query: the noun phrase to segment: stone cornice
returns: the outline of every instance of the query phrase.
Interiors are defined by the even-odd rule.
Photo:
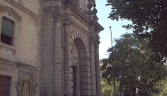
[[[39,18],[37,17],[39,16],[28,9],[18,3],[17,3],[13,0],[6,0],[6,1],[15,6],[22,10],[26,13],[27,13],[35,19]]]
[[[12,8],[2,5],[0,5],[0,9],[2,9],[0,11],[6,11],[10,13],[8,14],[10,14],[18,21],[20,21],[22,17],[14,10]]]
[[[70,24],[74,26],[80,30],[81,31],[87,34],[88,34],[89,30],[88,31],[89,25],[90,24],[85,22],[80,18],[79,17],[77,18],[78,17],[74,14],[76,13],[70,12],[72,11],[71,9],[69,14],[67,13],[64,14],[64,24],[66,22],[70,22]],[[68,14],[68,17],[65,16]],[[84,26],[86,27],[83,27]]]
[[[103,30],[105,29],[98,23],[98,22],[93,20],[93,24],[91,19],[91,22],[90,20],[86,13],[85,13],[80,9],[78,9],[80,8],[76,6],[73,2],[69,1],[65,1],[64,3],[66,7],[67,5],[71,10],[71,14],[75,16],[73,17],[75,17],[79,20],[84,22],[81,22],[88,27],[92,24],[95,26],[96,33],[97,31],[98,33]]]
[[[96,21],[94,24],[97,26],[95,28],[96,32],[100,33],[99,32],[105,29]]]
[[[64,22],[64,25],[72,25],[76,27],[83,32],[88,33],[88,29],[87,31],[85,28],[84,29],[82,25],[77,23],[75,20],[76,18],[71,15],[67,13],[65,13],[63,18]],[[74,18],[75,18],[75,19],[74,20]],[[81,23],[82,23],[82,22],[81,21]]]
[[[90,25],[94,26],[93,29],[94,27],[94,32],[97,33],[98,33],[103,30],[105,29],[97,22],[98,21],[92,20],[91,21]]]
[[[62,2],[58,0],[54,1],[56,0],[46,0],[48,1],[43,1],[43,5],[42,5],[44,13],[46,11],[54,12],[55,10],[56,12],[60,10],[62,10]]]
[[[73,16],[77,18],[79,20],[84,24],[87,26],[89,26],[90,22],[87,15],[85,13],[84,15],[82,11],[81,13],[83,14],[77,13],[79,14],[75,14],[77,10],[72,10]]]
[[[85,29],[77,23],[75,21],[71,20],[71,23],[75,26],[80,30],[85,33],[88,34],[88,30]]]
[[[10,66],[16,67],[19,68],[28,69],[34,71],[36,71],[36,67],[32,66],[29,64],[23,63],[18,61],[14,61],[3,58],[0,57],[0,64],[4,64]]]
[[[85,21],[81,23],[83,23],[87,24],[85,23],[89,24],[89,19],[87,15],[77,6],[71,1],[67,1],[63,3],[66,4],[63,6],[66,6],[70,8],[71,10],[71,14],[72,14],[78,19],[83,21]]]

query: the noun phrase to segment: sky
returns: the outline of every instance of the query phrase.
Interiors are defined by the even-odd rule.
[[[108,57],[107,52],[108,49],[111,48],[111,33],[109,27],[110,26],[111,26],[112,34],[112,42],[113,40],[112,46],[114,43],[114,39],[119,38],[121,38],[119,37],[127,32],[128,33],[132,31],[128,30],[124,29],[126,28],[122,28],[122,24],[123,25],[130,23],[131,22],[126,20],[120,21],[112,20],[108,18],[109,14],[111,10],[111,6],[104,6],[107,4],[107,0],[96,0],[96,7],[98,11],[97,15],[99,20],[97,21],[103,26],[104,30],[100,32],[99,36],[100,36],[99,54],[99,56],[100,60],[104,58],[107,58]]]

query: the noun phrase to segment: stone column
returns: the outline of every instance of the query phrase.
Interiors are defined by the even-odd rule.
[[[61,96],[61,24],[62,20],[61,17],[62,12],[61,1],[57,0],[49,0],[44,2],[43,3],[43,26],[42,31],[43,29],[42,40],[42,83],[41,81],[42,89],[42,96]]]
[[[96,96],[96,78],[95,74],[96,76],[95,71],[95,57],[94,53],[95,55],[94,51],[95,53],[94,48],[94,36],[93,31],[94,33],[93,29],[91,29],[90,38],[89,37],[90,41],[89,39],[90,44],[89,42],[90,51],[89,54],[90,52],[90,57],[91,71],[91,89],[92,95],[90,96]]]
[[[53,80],[54,78],[53,83],[54,88],[53,86],[54,93],[54,96],[56,95],[57,96],[61,96],[62,92],[61,94],[61,26],[62,28],[61,24],[62,20],[62,16],[61,12],[56,12],[58,13],[54,13],[54,44],[53,49],[54,47],[53,54],[54,52],[54,56],[53,60],[54,58],[53,75],[53,77],[54,75]]]
[[[66,14],[66,17],[64,21],[64,29],[65,33],[64,31],[65,35],[65,42],[64,40],[65,44],[65,48],[64,57],[65,55],[64,60],[65,58],[64,63],[64,69],[65,67],[64,74],[64,80],[65,78],[64,83],[64,87],[66,92],[66,96],[72,96],[71,87],[72,87],[71,84],[71,78],[72,80],[71,75],[71,68],[70,53],[70,24],[71,26],[70,17],[69,19],[68,14]]]
[[[101,96],[101,81],[100,70],[99,57],[99,43],[100,43],[98,34],[96,34],[95,39],[95,62],[96,76],[96,88],[97,96]]]
[[[54,18],[52,12],[48,11],[44,11],[44,15],[42,16],[44,16],[42,35],[42,63],[41,61],[42,65],[42,78],[41,82],[42,88],[41,88],[42,90],[41,91],[42,95],[53,96],[53,64],[54,66],[53,57],[54,55],[53,54],[54,36],[53,38],[54,34]]]

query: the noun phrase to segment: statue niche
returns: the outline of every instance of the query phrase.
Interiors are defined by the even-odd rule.
[[[35,92],[34,94],[35,91],[33,89],[33,74],[31,73],[20,71],[19,74],[19,85],[17,89],[18,89],[18,93],[19,95],[17,96],[35,96]]]
[[[31,96],[30,93],[30,85],[29,81],[26,80],[22,82],[22,83],[21,96]]]

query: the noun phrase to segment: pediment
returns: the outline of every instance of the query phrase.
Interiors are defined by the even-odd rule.
[[[9,12],[7,13],[11,15],[18,21],[20,21],[22,17],[13,9],[10,7],[2,5],[0,5],[0,12]]]

